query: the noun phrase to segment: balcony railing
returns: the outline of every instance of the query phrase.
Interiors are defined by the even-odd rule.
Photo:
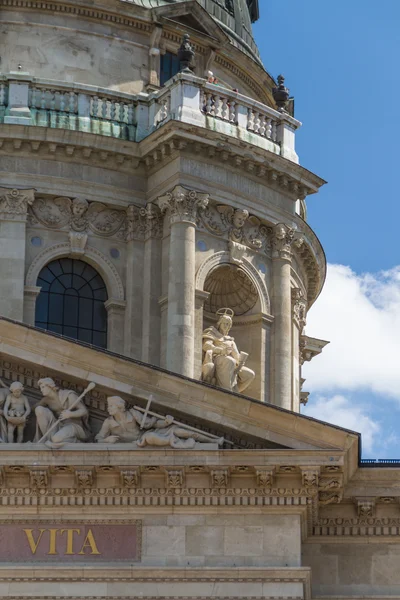
[[[225,136],[230,136],[281,155],[298,163],[294,145],[296,129],[300,126],[299,122],[285,113],[279,112],[246,96],[207,82],[191,75],[179,74],[169,81],[164,88],[154,93],[133,95],[91,86],[33,78],[25,74],[14,73],[0,77],[0,123],[81,131],[135,142],[139,142],[171,119],[204,128]]]

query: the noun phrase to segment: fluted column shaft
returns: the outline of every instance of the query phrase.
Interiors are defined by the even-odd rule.
[[[172,192],[158,199],[157,202],[162,212],[166,212],[170,222],[170,234],[167,322],[167,339],[166,368],[172,371],[190,377],[194,377],[195,295],[195,237],[197,209],[201,206],[206,207],[209,196],[184,189],[178,185]]]
[[[292,312],[291,289],[291,248],[294,238],[294,231],[283,224],[279,224],[274,227],[272,262],[273,292],[274,338],[272,364],[273,368],[273,388],[272,398],[273,404],[292,411]]]

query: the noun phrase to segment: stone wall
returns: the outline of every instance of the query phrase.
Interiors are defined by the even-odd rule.
[[[400,573],[399,568],[400,544],[393,540],[381,541],[375,537],[360,541],[348,542],[341,540],[336,543],[309,543],[303,544],[302,565],[311,567],[313,595],[318,596],[388,596],[400,596]]]

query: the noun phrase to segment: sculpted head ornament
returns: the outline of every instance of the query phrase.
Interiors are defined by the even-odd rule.
[[[82,198],[76,198],[73,200],[72,207],[72,211],[74,216],[78,218],[82,217],[87,210],[89,205],[88,201]]]

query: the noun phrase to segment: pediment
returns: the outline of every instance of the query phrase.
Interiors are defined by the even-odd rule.
[[[204,42],[204,36],[212,38],[217,42],[221,44],[225,44],[229,42],[228,37],[222,29],[202,6],[195,0],[185,0],[187,1],[159,7],[153,9],[153,19],[160,22],[165,22],[172,21],[176,24],[182,26],[188,33],[188,28],[194,32],[200,33]]]
[[[268,451],[277,456],[289,452],[293,458],[296,454],[314,456],[311,460],[315,462],[317,455],[329,455],[329,460],[343,462],[348,457],[357,466],[359,435],[352,432],[265,404],[242,395],[230,393],[212,386],[168,372],[162,369],[79,343],[67,340],[59,336],[0,318],[0,333],[1,369],[3,379],[7,382],[18,380],[23,383],[32,401],[40,399],[37,381],[43,377],[53,377],[62,388],[80,391],[92,380],[97,386],[88,394],[87,403],[94,428],[97,432],[107,415],[106,400],[108,396],[122,396],[131,406],[135,405],[143,410],[152,396],[151,410],[161,415],[171,415],[178,421],[217,437],[225,437],[224,451],[249,450],[256,453]]]

